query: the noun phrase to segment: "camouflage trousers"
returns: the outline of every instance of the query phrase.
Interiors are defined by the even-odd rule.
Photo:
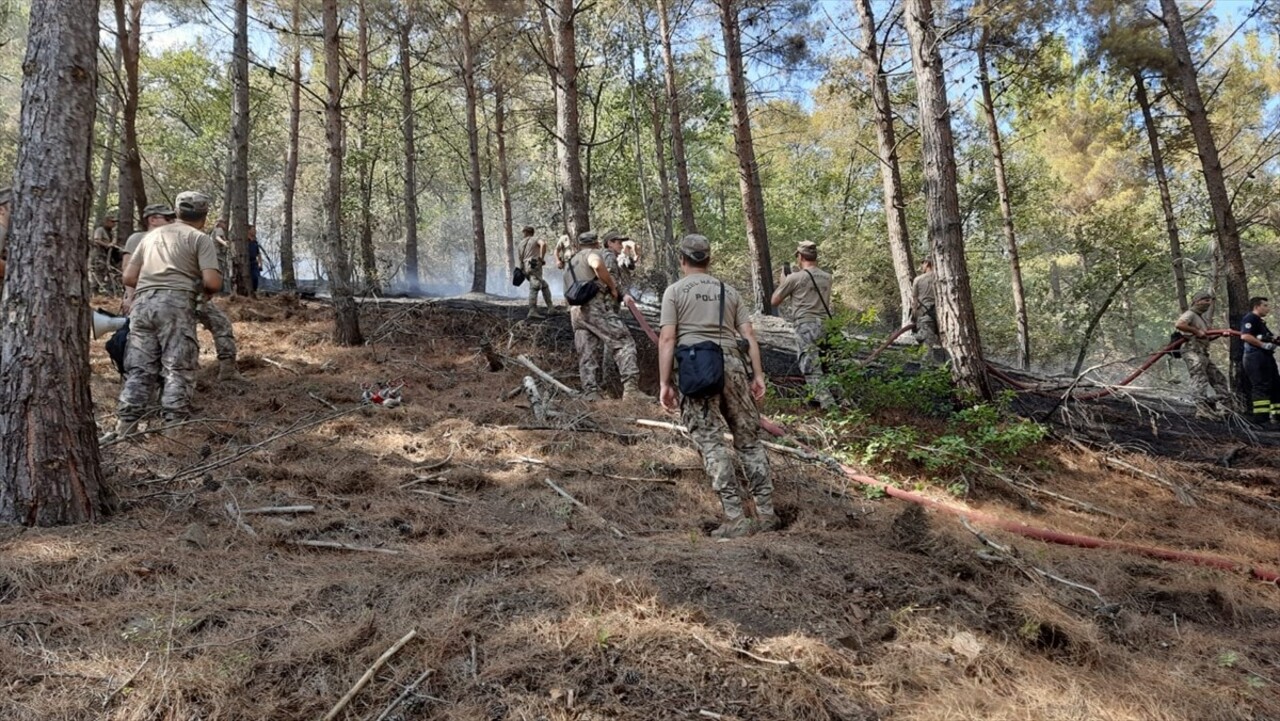
[[[1183,345],[1182,356],[1189,374],[1192,397],[1198,408],[1210,410],[1217,404],[1230,407],[1232,396],[1225,375],[1212,362],[1207,350],[1202,348],[1192,339]]]
[[[113,296],[122,293],[121,275],[117,270],[111,267],[112,250],[95,244],[90,248],[90,271],[91,289],[94,294]]]
[[[924,311],[920,311],[915,314],[915,324],[916,328],[914,333],[917,343],[932,348],[940,346],[940,339],[936,317],[936,310],[930,309]]]
[[[570,312],[571,324],[574,330],[575,347],[578,353],[581,384],[584,392],[598,392],[600,388],[600,377],[602,349],[607,349],[616,363],[621,380],[625,382],[639,375],[635,342],[629,330],[614,310],[609,298],[602,292],[585,305],[572,307]]]
[[[235,360],[237,356],[237,348],[232,324],[228,316],[208,299],[202,299],[197,305],[195,314],[196,320],[208,330],[213,336],[217,359],[222,360]]]
[[[827,332],[825,323],[820,320],[802,320],[794,323],[793,328],[796,338],[799,355],[799,365],[801,372],[815,399],[825,408],[833,406],[835,402],[830,390],[824,380],[820,344]]]
[[[143,414],[159,379],[163,376],[162,407],[166,420],[180,419],[188,413],[195,386],[195,374],[198,367],[198,350],[195,328],[195,300],[193,292],[159,290],[145,291],[138,296],[130,313],[130,334],[125,355],[125,380],[119,399],[117,414],[120,420],[130,422],[138,420]]]
[[[773,488],[766,450],[759,440],[759,412],[750,393],[750,385],[745,365],[735,352],[725,355],[725,381],[722,393],[707,399],[681,398],[681,420],[698,446],[713,489],[719,495],[726,517],[731,521],[744,516],[734,464],[723,434],[730,433],[758,514],[768,515],[774,513],[772,497]]]
[[[531,309],[536,309],[539,294],[540,292],[548,309],[553,308],[553,303],[550,289],[543,277],[543,262],[537,258],[524,261],[524,271],[528,285],[528,304]]]

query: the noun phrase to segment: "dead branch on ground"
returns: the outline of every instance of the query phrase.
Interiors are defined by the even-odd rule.
[[[616,536],[619,538],[626,538],[626,534],[607,521],[602,516],[580,501],[556,484],[551,479],[547,478],[543,481],[557,493],[568,500],[589,515],[595,518]]]
[[[322,721],[332,721],[369,682],[380,668],[405,645],[417,635],[417,630],[413,629],[406,634],[396,642],[375,661],[352,687],[334,706],[323,718]]]

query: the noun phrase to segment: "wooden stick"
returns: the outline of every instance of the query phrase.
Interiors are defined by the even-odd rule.
[[[568,387],[540,368],[535,364],[525,355],[521,354],[515,360],[527,368],[542,380],[563,393],[571,397],[578,397],[580,393]]]
[[[315,512],[315,505],[295,505],[293,506],[281,506],[263,507],[251,509],[241,509],[239,513],[243,515],[260,514],[287,514],[310,513]]]
[[[453,458],[456,447],[451,449],[449,454],[444,460],[421,466],[417,466],[412,469],[416,473],[423,473],[437,469],[446,466]]]
[[[1173,492],[1180,503],[1185,506],[1193,506],[1197,504],[1188,491],[1180,485],[1132,465],[1119,459],[1104,455],[1101,460],[1106,464],[1152,480]]]
[[[539,391],[535,382],[531,376],[524,376],[522,386],[529,400],[535,418],[539,421],[545,421],[548,416],[548,404]]]
[[[360,552],[368,552],[395,555],[399,555],[400,551],[397,550],[355,545],[335,541],[313,540],[293,540],[289,542],[293,545]]]
[[[461,504],[470,504],[474,502],[471,500],[442,493],[433,491],[418,489],[413,489],[409,491],[412,493],[434,497],[450,503]]]
[[[645,482],[667,484],[677,484],[676,480],[668,478],[635,477],[606,473],[594,470],[558,467],[543,460],[521,456],[506,463],[513,465],[520,463],[526,463],[543,466],[564,474],[571,474],[592,475],[615,480],[638,482]]]
[[[263,356],[262,360],[266,363],[291,373],[297,376],[301,376],[300,372],[292,368],[286,366],[279,362]]]
[[[427,669],[421,675],[405,688],[405,690],[384,709],[374,721],[382,721],[412,693],[429,675],[433,673],[433,669]]]
[[[626,535],[620,530],[608,522],[601,516],[552,481],[548,478],[543,481],[561,496],[565,498],[585,512],[594,516],[602,522],[613,534],[619,538],[626,538]]]
[[[326,406],[335,411],[337,411],[338,407],[332,403],[324,399],[314,392],[308,392],[308,396],[314,400],[321,403]]]
[[[231,520],[243,531],[251,536],[256,537],[258,533],[242,519],[242,514],[235,502],[227,501],[224,506]]]
[[[373,677],[380,668],[408,642],[418,635],[415,628],[401,638],[386,651],[369,667],[355,684],[322,719],[322,721],[332,721]]]

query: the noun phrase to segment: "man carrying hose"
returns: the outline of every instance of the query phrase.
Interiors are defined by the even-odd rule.
[[[836,406],[834,397],[824,381],[821,348],[828,331],[826,324],[833,314],[830,305],[832,275],[818,266],[818,248],[811,240],[798,244],[796,255],[799,267],[784,278],[771,298],[771,305],[776,308],[788,298],[792,299],[793,329],[797,342],[800,369],[815,401],[824,409],[828,410]]]
[[[1228,410],[1226,404],[1231,395],[1226,377],[1210,358],[1210,344],[1213,338],[1208,335],[1210,310],[1214,299],[1213,293],[1201,291],[1195,295],[1190,308],[1175,321],[1175,329],[1187,339],[1181,348],[1181,353],[1189,374],[1192,394],[1196,407],[1196,417],[1208,420],[1221,420]]]
[[[1243,365],[1250,382],[1250,396],[1252,403],[1252,420],[1259,425],[1266,425],[1271,421],[1273,413],[1280,414],[1280,374],[1273,354],[1276,349],[1275,339],[1264,320],[1270,311],[1268,299],[1264,297],[1255,297],[1250,299],[1251,312],[1242,317],[1240,332],[1244,346]]]

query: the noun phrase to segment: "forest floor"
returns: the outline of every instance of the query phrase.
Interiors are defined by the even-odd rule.
[[[719,510],[692,445],[677,433],[635,425],[634,417],[675,421],[653,404],[607,400],[590,406],[558,396],[559,420],[536,423],[524,395],[509,396],[527,372],[512,361],[493,373],[478,348],[484,339],[509,357],[523,353],[575,387],[575,363],[564,317],[538,325],[513,321],[510,314],[415,304],[362,307],[367,346],[339,349],[328,341],[331,312],[319,301],[222,301],[236,324],[245,383],[220,383],[205,331],[195,422],[104,448],[104,462],[120,511],[93,527],[0,530],[0,717],[9,721],[63,719],[322,719],[396,641],[416,630],[336,715],[337,719],[577,720],[604,719],[1160,719],[1187,721],[1280,719],[1280,590],[1240,573],[1169,563],[1114,552],[1053,546],[979,527],[1004,552],[988,546],[953,517],[873,495],[823,467],[771,452],[783,531],[720,543],[707,537]],[[1003,472],[1075,503],[976,481],[959,504],[1036,526],[1219,555],[1274,568],[1280,556],[1280,447],[1226,433],[1143,448],[1076,446],[1058,434],[1025,452]],[[92,351],[93,389],[101,419],[109,419],[120,384],[99,342]],[[403,378],[403,406],[360,406],[361,383]],[[815,436],[814,415],[773,399],[768,411],[791,413],[798,433]],[[313,512],[265,514],[255,508],[312,505]],[[298,541],[337,541],[366,551],[298,545]],[[1120,459],[1164,481],[1109,465]],[[586,506],[578,507],[552,489],[548,479]],[[920,480],[906,475],[891,480],[910,488]],[[595,431],[564,430],[566,418]]]

